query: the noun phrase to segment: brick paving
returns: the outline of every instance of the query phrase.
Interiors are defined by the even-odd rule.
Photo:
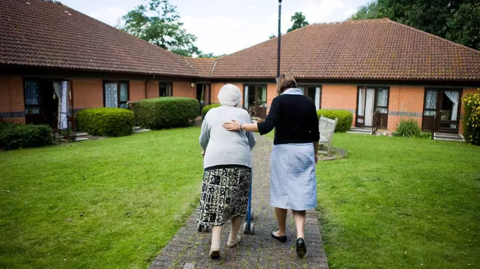
[[[307,245],[307,255],[303,258],[298,258],[295,251],[296,235],[296,227],[290,210],[287,219],[287,235],[289,240],[285,243],[281,243],[271,237],[271,231],[276,230],[277,226],[274,210],[269,203],[269,163],[272,140],[261,136],[256,136],[257,144],[252,152],[254,164],[253,195],[252,206],[255,216],[254,222],[255,226],[255,235],[244,235],[242,231],[243,223],[240,229],[240,233],[243,241],[235,248],[230,249],[226,247],[230,227],[230,223],[225,224],[222,233],[221,258],[217,260],[211,260],[208,255],[210,248],[211,232],[196,232],[195,211],[187,222],[171,240],[149,267],[150,269],[167,268],[201,269],[206,268],[214,269],[219,268],[328,268],[327,260],[320,233],[316,211],[307,211],[306,221],[305,238]]]

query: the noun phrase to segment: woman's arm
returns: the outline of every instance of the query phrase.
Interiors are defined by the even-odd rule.
[[[222,125],[226,130],[231,131],[240,131],[240,124],[241,126],[241,130],[251,132],[258,132],[258,127],[257,123],[242,123],[236,120],[233,120],[232,118],[231,122],[224,122]]]
[[[201,126],[201,133],[199,139],[200,146],[202,147],[204,153],[205,149],[206,150],[209,140],[210,136],[209,137],[210,129],[210,128],[207,122],[206,118],[205,118]],[[204,154],[203,152],[202,155]]]
[[[264,122],[258,123],[241,123],[238,121],[234,120],[230,122],[226,122],[222,125],[226,130],[231,131],[240,131],[240,124],[241,124],[241,130],[253,132],[260,132],[261,135],[268,133],[276,126],[279,120],[279,104],[277,98],[274,98],[270,110]]]

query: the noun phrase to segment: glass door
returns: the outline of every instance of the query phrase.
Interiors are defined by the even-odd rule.
[[[357,103],[356,126],[361,127],[371,127],[374,125],[379,128],[387,128],[388,118],[389,88],[371,87],[359,87],[358,92]],[[374,115],[375,111],[377,113],[376,122],[374,122]]]
[[[244,88],[244,108],[248,110],[251,116],[254,117],[265,118],[267,109],[267,85],[245,85]]]
[[[426,130],[453,133],[458,133],[459,127],[460,103],[461,90],[451,89],[426,89],[425,95],[422,129]]]

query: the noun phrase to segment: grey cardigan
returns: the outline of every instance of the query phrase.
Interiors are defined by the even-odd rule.
[[[250,150],[254,147],[256,142],[253,133],[244,131],[238,132],[227,131],[222,127],[222,123],[234,119],[244,123],[250,123],[251,119],[247,111],[240,108],[225,106],[221,106],[212,109],[207,113],[202,123],[201,132],[199,139],[200,145],[205,152],[204,161],[204,168],[221,165],[239,165],[252,167],[251,156]]]

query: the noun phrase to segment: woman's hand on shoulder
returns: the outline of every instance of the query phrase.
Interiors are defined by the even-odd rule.
[[[228,131],[239,131],[240,129],[240,122],[236,120],[232,119],[231,121],[224,122],[222,125],[222,127]]]

